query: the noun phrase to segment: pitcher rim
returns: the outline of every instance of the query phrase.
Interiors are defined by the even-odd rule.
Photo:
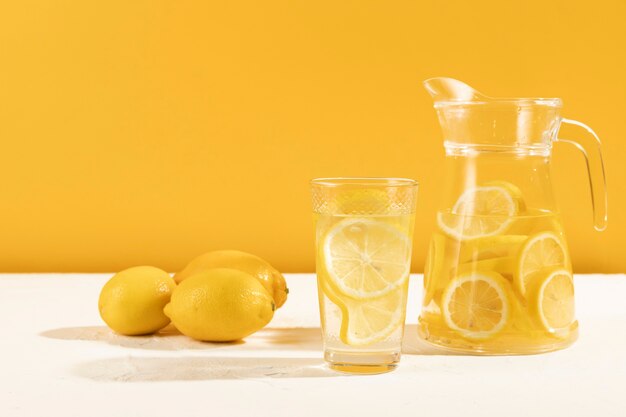
[[[454,100],[438,101],[434,103],[434,108],[461,106],[483,106],[506,105],[515,105],[521,107],[544,106],[558,108],[562,108],[562,99],[556,98],[528,97],[530,98],[491,98],[488,100]]]

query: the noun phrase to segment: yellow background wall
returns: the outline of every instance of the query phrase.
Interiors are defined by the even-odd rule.
[[[421,181],[413,269],[421,271],[438,199],[443,152],[437,119],[420,81],[431,76],[446,75],[461,79],[494,96],[559,96],[565,100],[564,116],[587,122],[603,138],[610,195],[609,229],[604,233],[594,233],[584,163],[577,151],[561,144],[555,147],[554,178],[576,271],[626,271],[626,112],[626,2],[622,0],[436,1],[154,1],[25,0],[1,2],[0,16],[0,271],[111,271],[137,264],[151,264],[174,271],[191,257],[214,248],[239,248],[263,256],[284,271],[313,271],[314,263],[308,180],[320,176],[407,176]]]

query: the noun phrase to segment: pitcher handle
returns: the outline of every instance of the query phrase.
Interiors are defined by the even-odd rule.
[[[561,123],[577,126],[586,130],[592,136],[586,136],[586,139],[576,141],[557,137],[555,141],[568,143],[573,145],[581,151],[585,158],[588,174],[591,196],[594,221],[594,228],[598,231],[602,231],[606,229],[607,225],[607,196],[605,171],[601,149],[601,141],[595,132],[589,127],[583,123],[573,120],[562,118]]]

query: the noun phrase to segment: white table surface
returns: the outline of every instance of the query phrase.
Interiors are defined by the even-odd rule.
[[[576,275],[577,311],[581,329],[579,341],[567,350],[532,356],[487,357],[444,355],[417,339],[416,326],[422,277],[412,275],[403,358],[397,371],[375,376],[347,376],[330,371],[323,365],[315,280],[313,274],[287,274],[290,298],[268,327],[238,344],[214,344],[197,342],[171,331],[162,336],[124,337],[112,333],[100,320],[97,309],[98,292],[111,274],[0,274],[0,416],[64,416],[113,417],[152,416],[183,417],[220,415],[229,416],[396,416],[592,416],[626,416],[626,275]]]

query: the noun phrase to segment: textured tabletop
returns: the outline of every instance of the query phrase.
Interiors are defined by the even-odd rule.
[[[445,355],[417,340],[416,324],[422,276],[412,276],[402,361],[396,372],[371,376],[345,376],[324,368],[314,274],[286,274],[291,293],[287,304],[277,312],[269,327],[236,344],[215,344],[192,341],[172,329],[159,336],[125,337],[113,334],[102,322],[97,311],[98,293],[110,274],[0,274],[0,416],[87,416],[91,417],[172,416],[184,417],[221,415],[236,416],[443,416],[621,416],[626,415],[626,275],[576,275],[577,312],[581,328],[578,342],[566,350],[542,355],[489,357]]]

